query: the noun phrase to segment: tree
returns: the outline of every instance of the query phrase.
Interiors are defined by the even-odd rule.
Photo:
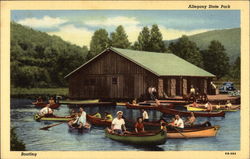
[[[187,36],[183,35],[176,43],[172,42],[171,42],[169,46],[169,50],[176,55],[197,66],[202,67],[203,67],[203,63],[201,53],[200,53],[198,48],[196,44],[196,43],[193,42],[189,40]]]
[[[241,63],[240,60],[241,62],[240,57],[238,57],[235,61],[232,67],[230,75],[231,75],[233,79],[238,80],[240,80],[240,74],[241,76],[240,70],[241,72],[241,66],[240,68]]]
[[[219,79],[227,74],[229,70],[229,59],[225,51],[225,49],[224,47],[219,41],[213,40],[210,44],[208,48],[208,50],[204,50],[203,53],[204,68],[209,72],[210,72],[216,75],[218,79]]]
[[[95,31],[93,36],[92,37],[90,44],[90,54],[92,54],[92,57],[100,53],[104,50],[109,46],[109,41],[108,32],[104,29],[100,29],[96,31]]]
[[[144,27],[140,33],[139,34],[138,38],[138,42],[135,43],[134,46],[136,50],[149,51],[150,51],[150,45],[151,47],[150,43],[150,39],[151,35],[150,37],[150,32],[148,28],[149,27]]]
[[[162,35],[158,27],[158,25],[154,24],[151,29],[150,33],[150,37],[148,37],[149,38],[150,38],[149,44],[148,51],[159,52],[165,52],[166,50]],[[145,43],[146,39],[144,39],[145,38],[148,38],[147,37],[144,37],[143,38],[143,40]],[[146,30],[143,32],[145,32],[144,35],[146,36]]]
[[[128,48],[130,47],[130,43],[128,39],[128,37],[123,27],[124,26],[119,25],[116,29],[116,31],[112,33],[111,34],[110,45],[114,47],[121,48]]]

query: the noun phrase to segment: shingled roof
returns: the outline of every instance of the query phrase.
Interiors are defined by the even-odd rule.
[[[186,76],[207,77],[214,77],[216,76],[196,66],[177,56],[171,53],[160,53],[154,52],[140,51],[125,49],[123,49],[111,47],[109,49],[118,54],[133,62],[147,70],[158,76]],[[100,54],[99,54],[66,76],[65,77],[65,78],[69,76],[99,56]],[[107,51],[106,50],[101,53],[101,54]]]

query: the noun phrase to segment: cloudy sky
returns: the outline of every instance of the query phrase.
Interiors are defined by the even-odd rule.
[[[114,31],[118,25],[123,25],[130,41],[131,42],[136,41],[139,33],[145,25],[146,26],[151,27],[152,24],[157,24],[162,32],[164,40],[168,40],[175,39],[183,35],[191,35],[211,30],[233,28],[240,27],[240,12],[235,10],[219,11],[220,10],[215,11],[211,10],[207,11],[195,10],[191,11],[161,10],[139,10],[141,11],[127,10],[123,11],[119,10],[62,10],[14,10],[11,14],[11,20],[23,25],[28,26],[36,30],[44,31],[51,35],[55,35],[59,36],[63,39],[77,45],[82,46],[84,45],[89,46],[91,38],[95,30],[102,28],[106,29],[109,33]]]

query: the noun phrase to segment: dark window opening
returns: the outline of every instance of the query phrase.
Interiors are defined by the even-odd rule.
[[[113,77],[112,80],[112,84],[117,84],[117,77]]]

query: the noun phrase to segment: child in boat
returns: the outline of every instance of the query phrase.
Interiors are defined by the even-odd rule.
[[[49,104],[51,105],[55,104],[55,101],[53,97],[52,96],[49,100]]]
[[[176,118],[172,118],[171,123],[170,121],[168,125],[170,126],[174,126],[174,121],[175,123]]]
[[[104,120],[111,121],[113,120],[113,118],[111,114],[107,112],[105,112],[105,116]]]
[[[135,125],[135,129],[136,133],[144,132],[145,131],[144,128],[143,121],[142,117],[138,117],[140,118],[137,118],[137,121]]]

